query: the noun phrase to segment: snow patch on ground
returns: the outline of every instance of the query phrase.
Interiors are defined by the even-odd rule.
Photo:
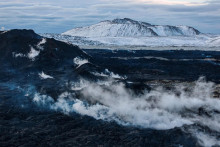
[[[38,48],[42,50],[43,50],[42,44],[43,46],[46,42],[46,38],[43,38],[37,45]]]
[[[85,37],[71,36],[56,34],[41,34],[44,36],[62,41],[71,43],[79,46],[82,48],[108,48],[117,49],[122,48],[127,49],[125,48],[138,49],[144,49],[150,47],[154,48],[155,47],[166,47],[169,49],[171,49],[167,47],[196,47],[200,50],[208,50],[211,48],[216,47],[220,47],[220,35],[214,35],[204,34],[192,36],[178,36],[158,37],[159,36],[153,37]],[[206,48],[201,48],[204,47]]]
[[[206,38],[201,36],[191,37],[173,36],[171,37],[140,37],[136,38],[132,37],[103,37],[85,38],[88,40],[96,42],[100,42],[100,44],[110,45],[127,46],[148,46],[152,47],[157,46],[205,46],[206,44]]]
[[[39,73],[39,77],[42,79],[53,79],[53,77],[49,75],[46,74],[42,71],[43,72]]]
[[[31,59],[33,61],[34,61],[36,57],[40,54],[40,51],[37,50],[31,46],[30,47],[30,51],[26,54],[22,53],[18,53],[14,52],[13,51],[12,56],[16,58],[21,57],[25,57]]]
[[[26,57],[26,55],[21,53],[16,53],[14,52],[12,53],[13,57],[17,58],[18,57]]]
[[[220,45],[220,36],[213,38],[209,40],[208,41],[209,46],[215,46],[219,47]]]
[[[73,63],[79,67],[80,66],[86,63],[90,63],[89,62],[87,59],[83,59],[79,57],[77,57],[73,59]]]
[[[104,70],[106,71],[99,73],[97,72],[93,72],[91,73],[97,76],[107,77],[111,78],[120,79],[124,79],[127,77],[123,77],[110,71],[107,69]]]
[[[31,48],[31,49],[27,56],[27,57],[33,61],[34,61],[37,56],[39,55],[40,51],[38,51],[32,47]]]

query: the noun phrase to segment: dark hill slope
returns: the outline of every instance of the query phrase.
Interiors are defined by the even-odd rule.
[[[0,64],[2,65],[7,63],[15,67],[16,68],[35,68],[44,69],[62,67],[62,65],[72,65],[73,63],[73,59],[76,57],[84,58],[88,59],[89,57],[88,55],[81,50],[80,50],[78,46],[76,46],[52,39],[47,38],[43,38],[43,37],[37,34],[32,30],[9,30],[11,31],[0,32]]]

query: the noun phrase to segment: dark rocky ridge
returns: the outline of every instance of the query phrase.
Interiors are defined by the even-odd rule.
[[[9,30],[11,31],[1,32],[0,35],[0,82],[3,81],[17,80],[24,85],[28,83],[35,85],[37,90],[44,94],[46,94],[56,99],[59,94],[66,90],[65,83],[78,80],[82,77],[89,78],[89,79],[93,78],[88,71],[89,71],[91,67],[84,68],[84,72],[77,72],[76,69],[77,65],[73,61],[74,58],[78,57],[83,59],[92,60],[90,56],[88,55],[77,46],[59,41],[49,38],[44,38],[36,33],[32,30]],[[55,79],[41,81],[39,78],[39,74],[42,72],[48,74]],[[35,48],[33,49],[40,53],[32,59],[27,56],[31,52],[31,48]],[[40,42],[44,39],[47,41],[39,46],[39,42]],[[16,57],[16,54],[22,55]]]
[[[9,30],[11,31],[1,32],[0,35],[0,64],[4,64],[9,63],[13,66],[17,68],[34,68],[45,69],[62,67],[62,65],[73,65],[73,58],[77,57],[86,58],[86,59],[90,58],[90,57],[76,46],[59,41],[50,38],[46,38],[46,42],[39,46],[38,45],[39,42],[42,41],[43,37],[37,34],[32,30]],[[34,60],[32,60],[27,57],[26,57],[31,50],[31,48],[33,48],[40,54],[36,56]],[[26,56],[24,57],[15,57],[14,54],[21,54],[21,56]]]

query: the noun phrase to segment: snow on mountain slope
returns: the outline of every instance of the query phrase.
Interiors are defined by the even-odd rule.
[[[191,27],[185,26],[151,26],[148,28],[150,28],[159,36],[192,36],[200,34],[201,33],[197,30]]]
[[[192,36],[200,34],[201,33],[197,30],[191,27],[185,26],[171,26],[165,25],[167,26],[157,25],[152,25],[148,23],[136,21],[128,18],[123,18],[125,19],[117,19],[104,21],[100,22],[100,23],[85,27],[75,28],[66,32],[62,33],[62,35],[78,36],[85,37],[141,37],[160,36]]]
[[[220,36],[216,37],[212,39],[209,40],[208,43],[210,46],[220,46]]]
[[[158,25],[152,25],[148,23],[144,22],[137,21],[126,18],[123,19],[118,19],[103,21],[97,24],[85,27],[76,28],[68,31],[61,34],[42,34],[43,36],[67,42],[78,45],[82,47],[86,47],[91,46],[95,47],[99,46],[104,46],[108,47],[113,46],[129,46],[136,47],[134,46],[145,47],[167,47],[171,46],[178,47],[220,47],[220,35],[202,34],[197,30],[192,27],[186,26],[172,26],[164,25],[166,26]]]
[[[161,36],[147,37],[82,37],[65,35],[55,34],[40,34],[43,36],[49,38],[53,38],[62,41],[67,42],[78,45],[85,48],[86,47],[91,47],[93,46],[95,48],[99,46],[107,47],[114,46],[119,46],[124,47],[122,46],[138,47],[136,46],[143,47],[167,47],[171,46],[182,47],[220,47],[220,36],[218,35],[208,35],[204,34],[193,36],[168,36],[159,37]]]

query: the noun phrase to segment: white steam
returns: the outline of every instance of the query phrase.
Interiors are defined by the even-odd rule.
[[[205,147],[209,147],[218,146],[220,145],[220,140],[215,137],[214,135],[206,133],[200,130],[195,128],[196,129],[191,129],[187,131],[189,132],[198,139],[198,143],[203,146]]]
[[[88,83],[87,81],[81,79],[79,82],[73,82],[69,83],[71,91],[72,90],[81,90],[86,87],[87,87]]]
[[[52,110],[61,111],[66,114],[75,112],[80,114],[89,116],[107,121],[115,121],[120,124],[125,125],[131,125],[146,128],[161,129],[159,130],[170,129],[176,127],[180,127],[184,125],[188,125],[197,124],[209,127],[211,130],[220,132],[220,114],[216,112],[220,112],[220,100],[216,98],[213,98],[212,94],[214,89],[214,83],[204,81],[201,77],[198,81],[189,86],[179,85],[173,88],[173,90],[166,90],[161,87],[159,87],[149,92],[139,95],[134,94],[134,93],[126,88],[123,83],[114,84],[110,82],[109,85],[101,85],[97,83],[91,83],[87,82],[83,87],[80,87],[83,100],[78,98],[72,93],[68,93],[66,92],[60,95],[57,101],[55,101],[50,97],[36,93],[33,100],[40,105],[47,106]],[[208,134],[199,134],[191,133],[194,135],[200,140],[203,138],[210,138],[206,141],[200,141],[200,144],[210,146],[219,143],[218,139]]]
[[[121,76],[112,72],[107,69],[105,69],[105,71],[100,73],[96,72],[92,72],[93,75],[99,76],[112,78],[119,79],[126,79],[126,77]]]

